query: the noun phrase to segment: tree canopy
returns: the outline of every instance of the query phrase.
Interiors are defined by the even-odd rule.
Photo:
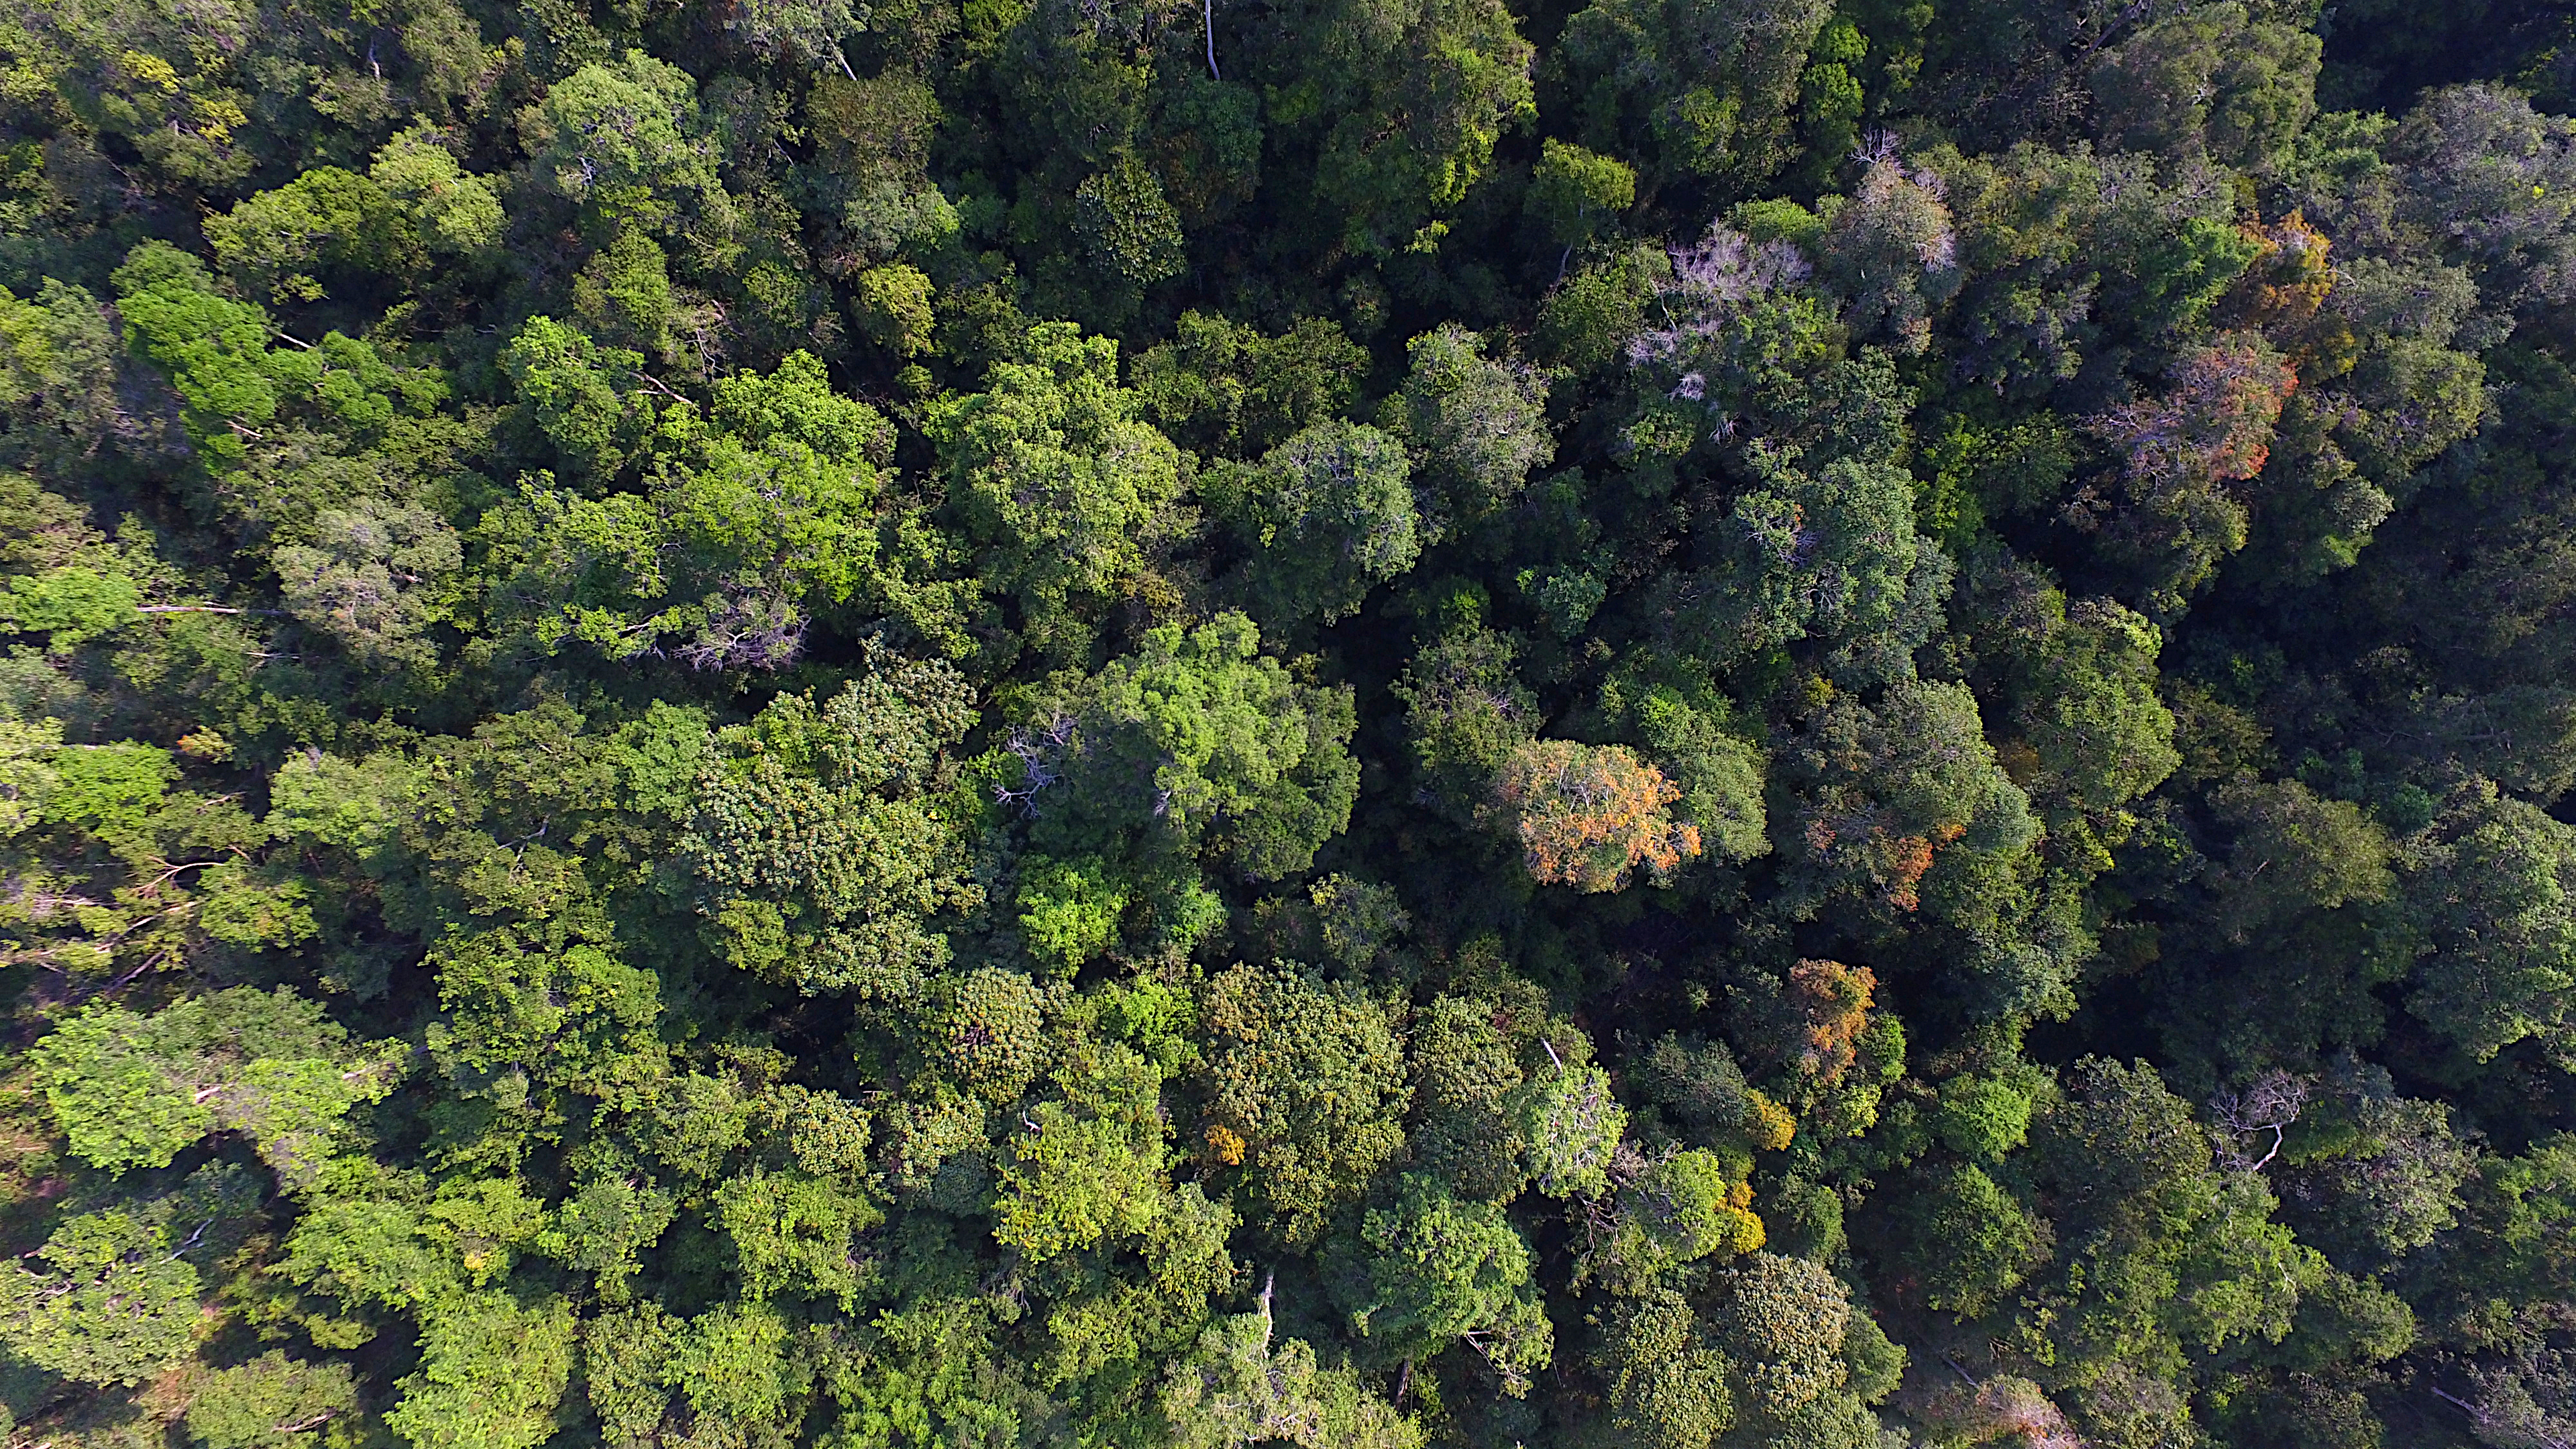
[[[0,12],[0,1443],[75,1449],[2568,1449],[2576,1437],[2576,28],[2569,7],[2480,0],[1281,0],[45,0]]]

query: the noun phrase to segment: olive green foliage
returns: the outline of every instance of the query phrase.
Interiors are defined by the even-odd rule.
[[[1734,1424],[1734,1401],[1726,1380],[1727,1360],[1706,1342],[1705,1331],[1682,1295],[1666,1287],[1650,1295],[1617,1301],[1603,1327],[1595,1359],[1610,1383],[1612,1423],[1657,1449],[1703,1449]]]
[[[702,888],[706,936],[732,963],[814,992],[853,989],[904,996],[948,959],[948,945],[927,920],[976,896],[963,874],[956,802],[941,795],[941,752],[965,731],[973,697],[952,669],[930,662],[903,664],[854,682],[819,709],[806,695],[781,695],[751,721],[690,742],[702,753],[698,806],[679,845]]]
[[[932,350],[935,320],[930,279],[917,268],[899,263],[870,269],[861,275],[857,286],[856,313],[861,326],[870,338],[899,355],[910,357]]]
[[[0,1440],[68,1449],[1264,1449],[2272,1449],[2576,1444],[2576,28],[2562,7],[2477,0],[1569,0],[736,0],[701,6],[574,0],[47,0],[0,18]]]
[[[1169,203],[1154,173],[1131,158],[1120,158],[1105,170],[1083,181],[1074,194],[1074,230],[1094,267],[1107,278],[1133,286],[1151,285],[1175,275],[1183,265],[1183,238],[1178,216]]]
[[[190,1434],[208,1449],[279,1449],[307,1442],[334,1419],[350,1414],[359,1407],[349,1368],[336,1362],[308,1363],[273,1350],[245,1363],[219,1371],[190,1403],[184,1421]]]
[[[1505,1201],[1519,1194],[1530,1180],[1529,1143],[1512,1108],[1527,1078],[1519,1059],[1529,1046],[1498,1022],[1498,1002],[1443,994],[1417,1015],[1410,1044],[1414,1078],[1414,1112],[1407,1148],[1416,1164],[1440,1177],[1460,1197]]]
[[[1886,1393],[1895,1378],[1881,1358],[1887,1342],[1849,1302],[1846,1290],[1820,1266],[1801,1260],[1759,1252],[1718,1276],[1710,1322],[1731,1363],[1727,1379],[1739,1414],[1739,1434],[1789,1442],[1864,1444],[1872,1419],[1866,1401]]]
[[[34,1365],[73,1380],[101,1384],[139,1384],[190,1353],[204,1328],[199,1302],[204,1289],[198,1267],[174,1252],[168,1225],[112,1209],[68,1219],[26,1261],[12,1267],[4,1326],[8,1345]]]
[[[1162,1209],[1165,1126],[1155,1108],[1159,1075],[1131,1052],[1113,1046],[1099,1063],[1062,1075],[1070,1097],[1040,1103],[1029,1117],[1037,1125],[1012,1142],[1010,1157],[1000,1169],[994,1235],[1004,1245],[1038,1261],[1096,1245],[1108,1236],[1138,1238],[1152,1228]]]
[[[1608,1172],[1625,1125],[1625,1114],[1614,1098],[1607,1075],[1596,1066],[1554,1071],[1526,1083],[1507,1098],[1507,1107],[1528,1147],[1535,1186],[1550,1197],[1595,1197],[1608,1187]]]
[[[1408,1094],[1402,1075],[1402,1049],[1383,1006],[1346,986],[1334,987],[1309,977],[1239,967],[1209,982],[1200,1013],[1211,1040],[1209,1110],[1213,1122],[1245,1145],[1241,1157],[1250,1189],[1268,1210],[1274,1230],[1292,1244],[1316,1238],[1333,1210],[1357,1197],[1368,1181],[1403,1145],[1400,1117]]]
[[[1262,1312],[1223,1316],[1209,1323],[1190,1357],[1176,1363],[1159,1399],[1176,1445],[1231,1446],[1267,1441],[1285,1442],[1306,1449],[1351,1445],[1353,1449],[1419,1449],[1420,1428],[1366,1388],[1350,1370],[1319,1370],[1311,1347],[1300,1339],[1272,1344],[1273,1322],[1265,1290]]]

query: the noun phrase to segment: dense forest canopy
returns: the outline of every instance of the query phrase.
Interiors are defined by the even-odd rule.
[[[2487,0],[18,0],[0,19],[0,1440],[23,1449],[680,1449],[1969,1449],[2567,1449],[2576,1442],[2576,83],[2576,10]]]

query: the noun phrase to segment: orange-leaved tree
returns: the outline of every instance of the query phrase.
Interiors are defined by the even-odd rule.
[[[1802,1019],[1804,1039],[1796,1061],[1803,1073],[1827,1086],[1837,1083],[1855,1060],[1857,1039],[1866,1025],[1877,978],[1868,967],[1853,968],[1832,960],[1804,959],[1797,962],[1789,974],[1789,999]]]
[[[2218,333],[2211,343],[2185,351],[2169,370],[2167,393],[2122,405],[2088,422],[2088,427],[2125,459],[2120,481],[2128,503],[2103,526],[2113,550],[2144,570],[2158,610],[2171,611],[2247,541],[2248,506],[2231,486],[2254,478],[2267,463],[2276,423],[2299,381],[2293,362],[2257,332]]]
[[[1494,804],[1522,846],[1527,869],[1541,883],[1570,885],[1586,893],[1613,892],[1626,885],[1631,871],[1642,862],[1659,880],[1702,849],[1697,825],[1673,819],[1668,809],[1681,793],[1660,771],[1623,746],[1586,746],[1572,741],[1543,739],[1525,742],[1505,761],[1494,783]]]

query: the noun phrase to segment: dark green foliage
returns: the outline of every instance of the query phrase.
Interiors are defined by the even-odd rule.
[[[2569,871],[2576,863],[2568,828],[2522,801],[2496,797],[2489,786],[2438,828],[2421,871],[2429,949],[2417,967],[2418,988],[2409,1009],[2465,1051],[2482,1060],[2525,1036],[2560,1034],[2576,983],[2576,917],[2570,917]]]
[[[1433,1354],[1462,1339],[1482,1355],[1501,1380],[1503,1391],[1516,1397],[1527,1392],[1529,1373],[1546,1367],[1553,1351],[1550,1324],[1530,1292],[1532,1267],[1529,1249],[1496,1206],[1453,1198],[1430,1178],[1408,1174],[1401,1180],[1391,1206],[1367,1213],[1356,1245],[1358,1281],[1348,1291],[1351,1328],[1375,1357],[1408,1359]]]
[[[1389,399],[1382,415],[1387,426],[1414,449],[1430,506],[1428,533],[1435,539],[1472,524],[1513,503],[1534,469],[1548,463],[1554,449],[1543,423],[1545,381],[1510,359],[1486,356],[1487,341],[1455,325],[1413,339],[1406,350],[1412,367],[1401,390]]]
[[[1471,625],[1425,645],[1413,658],[1395,689],[1408,708],[1409,742],[1424,793],[1461,816],[1474,812],[1492,777],[1515,748],[1536,734],[1535,702],[1514,673],[1515,646],[1508,637]]]
[[[1086,616],[1144,581],[1150,544],[1172,529],[1182,478],[1179,455],[1162,435],[1137,419],[1138,397],[1117,385],[1116,343],[1107,338],[1085,338],[1071,324],[1044,324],[990,370],[984,392],[940,400],[928,418],[951,487],[951,506],[978,549],[977,570],[985,586],[1018,602],[1020,632],[1046,650],[1076,657],[1090,644]]]
[[[1772,10],[1743,9],[1723,4],[1672,6],[1628,0],[1601,0],[1570,19],[1562,46],[1579,138],[1606,154],[1637,156],[1658,184],[1699,177],[1719,178],[1743,187],[1755,185],[1785,160],[1802,62],[1831,8],[1823,4],[1800,4]]]
[[[1249,567],[1249,591],[1265,618],[1291,623],[1315,616],[1329,624],[1357,610],[1373,585],[1404,573],[1419,556],[1423,533],[1410,483],[1410,460],[1400,442],[1368,425],[1329,422],[1302,430],[1227,483],[1241,494],[1230,506],[1238,530],[1255,551]]]
[[[1534,114],[1530,70],[1533,52],[1503,5],[1475,0],[1398,0],[1391,4],[1325,0],[1294,10],[1267,66],[1286,95],[1271,105],[1271,121],[1314,137],[1309,201],[1326,215],[1325,234],[1366,255],[1435,248],[1472,188],[1492,166],[1494,147],[1504,131]]]
[[[2275,22],[2253,19],[2244,5],[2221,4],[2152,24],[2103,54],[2095,63],[2093,84],[2100,103],[2105,143],[2123,148],[2209,158],[2239,169],[2266,170],[2314,113],[2312,90],[2321,47],[2318,37]]]
[[[1346,409],[1354,398],[1369,356],[1328,319],[1304,317],[1288,332],[1275,338],[1217,315],[1191,311],[1179,316],[1174,338],[1138,354],[1131,365],[1132,385],[1153,418],[1175,439],[1206,454],[1254,457],[1286,442],[1291,436]]]

